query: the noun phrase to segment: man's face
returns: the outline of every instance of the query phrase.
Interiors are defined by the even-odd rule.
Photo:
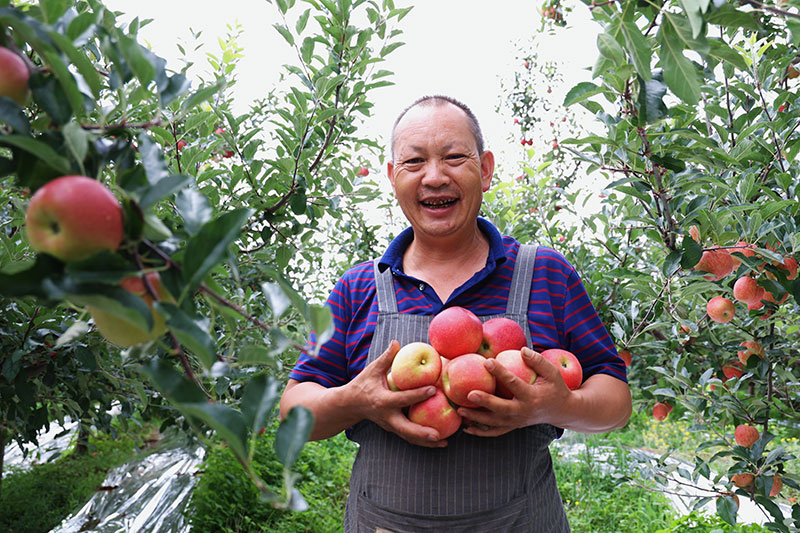
[[[394,161],[388,164],[388,172],[397,201],[416,234],[423,234],[429,237],[445,237],[474,226],[482,200],[482,193],[489,188],[495,161],[491,152],[477,153],[476,141],[470,130],[466,114],[459,108],[449,103],[442,105],[418,105],[409,110],[396,127],[394,138]]]

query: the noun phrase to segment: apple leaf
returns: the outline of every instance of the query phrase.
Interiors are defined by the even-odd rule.
[[[161,394],[169,400],[182,403],[197,403],[206,401],[206,397],[201,388],[195,383],[189,380],[182,374],[177,371],[172,364],[156,356],[152,359],[142,365],[141,369],[150,379]]]
[[[312,429],[314,420],[313,414],[306,408],[301,406],[296,406],[289,411],[288,415],[281,423],[276,434],[274,445],[278,458],[285,468],[291,468],[297,459],[303,446],[307,441]]]
[[[217,218],[204,224],[197,234],[191,237],[187,243],[182,263],[183,267],[184,277],[187,281],[187,289],[190,290],[200,284],[203,279],[224,257],[229,247],[238,237],[245,222],[251,215],[254,210],[247,208],[241,208],[222,214]]]
[[[679,249],[672,251],[667,257],[664,262],[662,266],[662,272],[665,277],[671,277],[678,269],[681,263],[681,260],[683,256],[683,250]]]
[[[176,174],[164,177],[155,184],[144,191],[139,202],[142,209],[146,209],[154,204],[158,201],[183,188],[192,181],[192,176],[181,174]]]
[[[10,145],[25,151],[44,161],[50,166],[59,171],[65,174],[71,173],[71,168],[68,160],[59,154],[47,144],[41,141],[26,136],[16,135],[8,135],[0,137],[0,145]]]
[[[642,77],[638,77],[640,86],[638,102],[639,124],[651,123],[661,119],[666,115],[668,111],[666,106],[663,101],[663,98],[666,93],[667,86],[663,83],[663,75],[661,71],[657,71],[652,74],[650,81],[645,81]]]
[[[567,94],[562,105],[568,107],[573,104],[581,101],[601,91],[602,88],[590,82],[581,82],[573,87]]]
[[[43,51],[43,57],[58,81],[66,96],[73,113],[80,114],[83,108],[83,96],[79,90],[76,82],[69,70],[67,66],[56,52],[52,51]]]
[[[219,78],[215,84],[200,88],[190,96],[183,102],[181,107],[185,110],[192,109],[210,98],[215,94],[226,86],[226,80],[223,78]]]
[[[30,134],[30,125],[26,116],[18,105],[14,101],[9,98],[4,96],[0,96],[0,122],[4,122],[10,126],[12,130],[21,135],[28,137]]]
[[[211,218],[212,210],[206,197],[196,189],[191,187],[187,187],[180,191],[176,196],[175,201],[177,209],[184,221],[186,231],[189,235],[193,235]]]
[[[308,304],[305,300],[280,273],[268,268],[262,268],[261,270],[267,275],[276,281],[284,293],[291,301],[295,308],[299,311],[306,321],[310,321],[310,313]],[[267,296],[271,298],[270,293],[272,289],[264,287],[262,283],[262,290]],[[272,301],[269,302],[272,306]],[[272,312],[275,312],[274,307]]]
[[[251,378],[245,387],[241,400],[242,412],[245,422],[254,434],[259,432],[265,425],[267,420],[272,413],[279,399],[282,386],[273,376],[262,373]]]
[[[291,305],[291,300],[279,283],[264,282],[261,286],[263,292],[267,297],[272,311],[273,319],[279,319]]]
[[[601,56],[611,61],[615,66],[625,64],[626,60],[624,51],[620,45],[614,37],[608,33],[599,33],[597,39],[597,45]]]
[[[102,83],[99,74],[87,56],[75,47],[67,37],[55,31],[49,31],[48,35],[58,47],[69,59],[84,79],[91,90],[95,98],[99,98],[102,88]]]
[[[247,461],[247,450],[246,445],[248,432],[241,412],[226,405],[218,403],[186,403],[178,404],[178,409],[182,412],[201,420],[216,432],[230,447],[233,452],[243,461]]]
[[[333,335],[334,331],[332,315],[330,310],[327,306],[309,305],[311,326],[316,336],[316,341],[312,355],[316,358],[322,345],[326,343]]]
[[[206,329],[195,319],[176,306],[168,302],[155,302],[154,307],[167,317],[166,324],[181,344],[198,357],[205,368],[210,368],[216,361],[216,343]]]
[[[716,503],[717,514],[726,522],[735,527],[738,507],[732,496],[727,495],[717,498]]]
[[[671,24],[662,24],[658,35],[660,44],[659,55],[663,69],[663,76],[666,83],[673,93],[685,102],[691,105],[696,105],[700,98],[700,85],[697,78],[697,70],[692,63],[683,54],[683,48],[680,43],[677,32]]]
[[[160,146],[153,142],[146,132],[141,132],[138,136],[139,147],[138,149],[141,156],[142,162],[148,181],[151,185],[155,185],[169,175],[163,152]]]
[[[683,249],[683,254],[681,260],[681,267],[686,270],[687,270],[695,266],[701,260],[703,251],[701,246],[690,236],[686,235],[683,239],[682,245]]]
[[[625,39],[626,48],[633,61],[633,64],[640,77],[646,81],[650,81],[651,77],[651,72],[650,65],[652,54],[649,41],[643,35],[634,22],[630,21],[622,21],[620,25],[620,30]]]
[[[155,67],[151,62],[147,52],[136,40],[131,37],[126,35],[120,30],[118,34],[120,52],[143,87],[146,87],[155,78]]]

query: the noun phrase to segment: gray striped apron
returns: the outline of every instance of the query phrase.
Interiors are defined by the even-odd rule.
[[[498,437],[477,437],[459,431],[448,439],[448,447],[434,449],[414,445],[368,421],[362,421],[352,428],[351,438],[360,445],[353,469],[344,527],[345,532],[359,533],[390,532],[515,532],[558,533],[570,531],[557,487],[548,446],[557,434],[554,426],[542,424],[519,429]],[[391,269],[380,270],[377,259],[374,263],[379,314],[367,364],[378,357],[395,338],[402,345],[416,341],[427,342],[427,332],[432,316],[412,315],[398,312]],[[480,316],[483,321],[496,316],[507,316],[523,326],[529,346],[531,345],[527,311],[536,247],[523,245],[517,257],[505,315]]]

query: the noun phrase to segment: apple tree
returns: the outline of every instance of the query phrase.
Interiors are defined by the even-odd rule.
[[[709,437],[695,452],[691,479],[707,478],[713,488],[697,499],[698,506],[714,500],[720,517],[734,524],[740,498],[749,498],[770,518],[769,529],[795,532],[800,525],[800,505],[778,506],[779,493],[786,487],[798,489],[797,459],[775,438],[777,433],[796,434],[800,410],[800,344],[797,340],[800,289],[796,263],[800,247],[798,183],[800,140],[796,65],[800,59],[800,5],[793,0],[777,2],[672,1],[654,2],[584,2],[599,29],[592,79],[570,88],[562,104],[596,120],[553,149],[581,167],[580,175],[607,183],[598,212],[586,215],[587,196],[577,186],[561,194],[576,224],[554,212],[548,189],[559,178],[548,165],[529,167],[519,190],[499,190],[491,207],[524,235],[567,234],[566,244],[556,244],[576,265],[619,348],[633,353],[629,375],[637,404],[648,409],[656,402],[669,402],[694,430]],[[735,439],[734,427],[757,427],[756,442]],[[661,460],[649,471],[658,481],[672,468]],[[534,216],[528,209],[544,210],[545,218]]]
[[[285,486],[278,491],[262,483],[251,466],[255,441],[273,414],[285,376],[284,365],[293,361],[311,327],[321,339],[330,333],[331,319],[326,307],[314,304],[337,262],[373,255],[374,231],[356,206],[375,197],[376,188],[360,170],[377,151],[376,142],[358,135],[358,122],[370,113],[370,92],[390,83],[391,73],[377,67],[399,45],[397,23],[409,10],[395,7],[392,1],[275,0],[277,30],[293,55],[280,81],[242,114],[233,104],[237,60],[246,52],[237,45],[236,29],[220,41],[220,53],[208,53],[212,74],[192,80],[188,61],[180,71],[169,70],[164,59],[139,43],[138,30],[148,22],[135,19],[126,27],[98,0],[41,2],[0,2],[0,47],[25,62],[29,95],[19,101],[0,84],[0,171],[3,227],[0,260],[0,327],[2,334],[0,393],[4,437],[34,443],[37,430],[67,415],[105,428],[110,425],[109,406],[120,405],[124,414],[156,412],[167,423],[192,430],[202,440],[213,432],[228,445],[253,481],[275,505],[304,508],[290,469],[311,429],[311,415],[301,408],[291,412],[278,431],[274,446],[285,467]],[[35,240],[28,205],[60,176],[86,176],[104,185],[117,199],[122,228],[118,245],[79,257],[62,255],[54,246]],[[63,237],[72,221],[90,216],[90,207],[79,214],[55,215],[42,229]],[[101,228],[96,225],[72,240],[81,243],[96,241]],[[51,199],[45,207],[68,212],[70,208]],[[0,75],[10,71],[0,55]]]

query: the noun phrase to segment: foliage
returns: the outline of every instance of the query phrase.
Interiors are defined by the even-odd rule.
[[[756,524],[741,524],[731,525],[725,522],[716,516],[712,516],[696,511],[692,511],[691,513],[677,518],[666,528],[655,530],[654,533],[760,533],[768,530],[761,526]]]
[[[307,444],[294,467],[300,477],[296,484],[309,503],[309,510],[302,513],[293,513],[278,509],[262,501],[257,491],[228,449],[223,446],[212,447],[201,468],[201,474],[187,510],[193,529],[200,531],[262,531],[291,533],[301,531],[340,531],[349,487],[350,472],[355,454],[355,445],[341,434],[332,438]],[[257,443],[255,461],[264,480],[277,490],[282,484],[281,467],[271,441],[277,428],[273,425]]]
[[[188,63],[180,73],[168,70],[164,60],[138,43],[139,19],[122,28],[99,0],[45,0],[0,6],[0,43],[25,59],[31,72],[32,100],[24,108],[0,96],[0,178],[3,182],[0,272],[0,326],[2,333],[0,408],[3,435],[20,442],[35,441],[36,430],[63,416],[108,426],[107,409],[118,402],[127,416],[134,409],[194,431],[202,440],[215,430],[260,489],[278,505],[304,508],[303,498],[291,486],[290,469],[313,423],[307,411],[297,409],[283,424],[276,440],[286,487],[279,495],[270,492],[251,466],[259,430],[270,422],[284,377],[283,364],[294,359],[310,327],[323,339],[332,324],[327,308],[306,301],[320,296],[316,282],[329,276],[339,260],[372,256],[373,233],[354,204],[373,198],[376,187],[355,177],[361,160],[376,149],[375,142],[358,136],[357,125],[370,111],[370,93],[389,83],[390,72],[376,68],[399,45],[396,24],[409,10],[385,1],[276,0],[277,30],[298,57],[286,67],[281,86],[273,88],[246,113],[235,115],[229,93],[242,52],[233,34],[221,40],[222,54],[210,54],[211,79],[188,80]],[[85,174],[109,186],[123,206],[125,236],[118,250],[67,263],[29,248],[23,219],[29,196],[56,177],[70,174]],[[165,317],[168,333],[152,342],[122,350],[100,339],[93,326],[89,305],[147,330],[155,312]],[[161,301],[151,285],[146,288],[155,301],[152,312],[141,299],[117,286],[123,278],[156,271],[176,303]]]
[[[533,162],[514,187],[500,187],[489,199],[488,211],[515,236],[553,246],[563,252],[575,265],[618,346],[634,353],[629,375],[637,407],[647,410],[655,401],[669,401],[695,434],[705,435],[694,454],[694,476],[708,477],[715,487],[720,516],[728,523],[735,523],[735,505],[729,494],[752,498],[772,519],[769,528],[784,532],[799,527],[800,505],[787,516],[768,495],[773,477],[779,474],[787,487],[798,488],[797,457],[773,438],[800,419],[797,325],[800,280],[789,266],[800,250],[797,152],[800,146],[796,105],[798,38],[798,4],[792,0],[775,6],[754,2],[593,2],[585,1],[600,29],[591,82],[580,82],[565,95],[564,106],[581,106],[597,120],[595,126],[558,142],[557,152],[568,152],[584,177],[564,191],[554,186],[561,177],[549,167]],[[736,279],[750,274],[765,292],[757,306],[736,302],[736,317],[730,323],[717,323],[707,316],[705,303],[718,294],[731,298]],[[764,357],[750,357],[740,377],[726,378],[721,368],[736,361],[741,342],[756,340],[765,348]],[[745,423],[758,426],[762,439],[748,450],[733,443],[732,427]],[[603,180],[607,185],[596,213],[585,207],[595,201],[579,188],[583,179]],[[714,276],[702,270],[704,257],[733,257],[732,268]],[[728,479],[739,471],[757,474],[753,489],[736,489]]]
[[[0,503],[0,529],[12,533],[48,531],[55,527],[68,515],[84,505],[102,483],[108,471],[131,460],[133,456],[142,453],[142,439],[145,434],[146,427],[137,432],[115,438],[102,433],[91,435],[89,441],[90,453],[81,455],[69,452],[48,463],[39,464],[25,470],[11,469],[4,476],[4,493]]]

